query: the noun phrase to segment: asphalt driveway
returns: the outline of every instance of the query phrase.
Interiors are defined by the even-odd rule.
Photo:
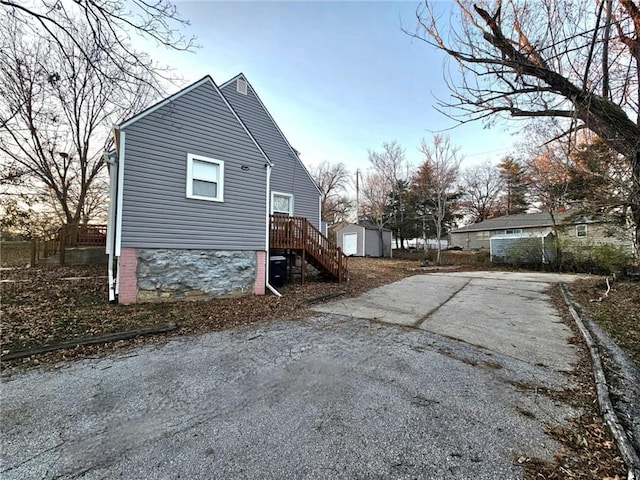
[[[560,424],[578,413],[532,389],[518,389],[518,381],[559,390],[570,385],[566,372],[577,358],[567,339],[570,334],[549,302],[544,289],[558,277],[479,276],[445,274],[413,277],[370,292],[359,298],[318,307],[325,311],[310,319],[262,324],[171,341],[166,345],[142,347],[123,356],[72,362],[52,371],[32,371],[5,379],[0,386],[0,476],[4,479],[43,478],[368,478],[495,479],[522,478],[521,462],[528,457],[551,458],[559,446],[544,433],[545,424]]]

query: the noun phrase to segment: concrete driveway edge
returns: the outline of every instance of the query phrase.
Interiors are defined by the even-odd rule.
[[[599,407],[601,413],[615,441],[628,470],[628,480],[640,480],[640,457],[618,417],[611,401],[609,387],[607,383],[598,348],[590,333],[578,313],[576,307],[568,292],[566,283],[560,283],[562,295],[571,314],[587,345],[591,359]]]

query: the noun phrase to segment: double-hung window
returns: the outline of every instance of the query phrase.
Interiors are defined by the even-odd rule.
[[[284,193],[272,192],[271,195],[271,214],[281,214],[291,216],[293,216],[293,195]]]
[[[186,194],[187,198],[199,199],[213,201],[223,201],[224,182],[224,162],[222,161],[198,155],[188,154],[187,159],[187,177]]]
[[[580,225],[576,225],[576,236],[579,237],[586,237],[587,235],[587,225],[585,224],[578,224]]]

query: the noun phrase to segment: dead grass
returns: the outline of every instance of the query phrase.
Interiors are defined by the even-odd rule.
[[[22,241],[0,241],[0,265],[3,267],[13,267],[17,266],[24,267],[30,263],[30,249],[31,245],[30,242]]]
[[[551,462],[538,459],[524,459],[520,462],[525,470],[527,480],[558,480],[571,479],[594,480],[621,480],[626,477],[626,469],[611,435],[598,410],[597,399],[590,358],[581,334],[572,319],[557,285],[551,291],[551,297],[563,320],[572,330],[573,336],[570,340],[577,349],[579,356],[578,364],[571,374],[575,388],[560,391],[547,389],[520,382],[514,384],[518,389],[531,390],[580,409],[582,413],[579,417],[571,419],[566,425],[547,425],[547,434],[557,440],[562,446]]]
[[[612,283],[611,290],[607,296],[603,297],[607,287],[603,278],[580,280],[569,285],[570,291],[578,303],[588,311],[590,317],[598,323],[609,335],[634,361],[640,368],[640,282],[634,281],[621,281]],[[601,301],[594,301],[602,297]]]

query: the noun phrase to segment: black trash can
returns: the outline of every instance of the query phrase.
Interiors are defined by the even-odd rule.
[[[286,274],[286,268],[287,262],[285,256],[270,256],[269,279],[269,283],[274,287],[283,287],[285,282]]]

